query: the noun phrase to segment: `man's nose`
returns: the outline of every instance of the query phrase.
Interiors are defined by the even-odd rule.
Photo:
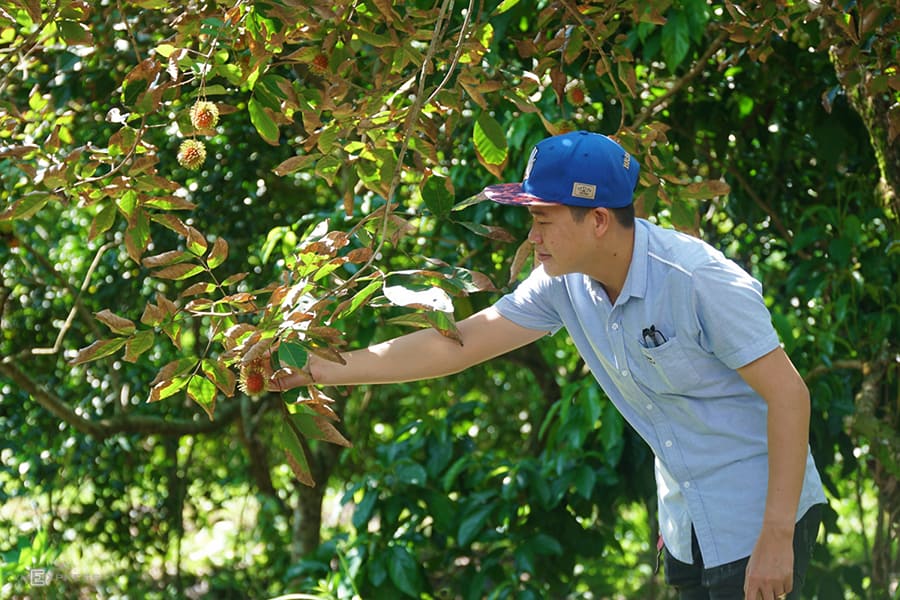
[[[533,225],[529,231],[527,239],[533,244],[540,244],[540,236]]]

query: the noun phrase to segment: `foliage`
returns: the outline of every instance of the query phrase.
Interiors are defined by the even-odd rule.
[[[652,573],[628,581],[621,573],[653,562],[653,529],[643,530],[632,546],[620,535],[633,510],[654,521],[647,451],[609,408],[562,336],[449,380],[349,392],[311,389],[299,398],[257,394],[250,376],[272,369],[270,355],[300,368],[308,352],[340,361],[338,351],[424,326],[455,338],[455,322],[488,304],[528,267],[527,214],[490,207],[472,198],[486,183],[519,178],[528,146],[549,134],[579,127],[616,135],[643,166],[637,202],[641,214],[692,232],[721,247],[763,281],[784,345],[809,382],[815,399],[812,445],[836,503],[873,482],[878,499],[870,565],[862,554],[817,556],[813,592],[824,598],[842,588],[875,598],[898,578],[898,469],[896,226],[898,95],[896,10],[885,3],[762,3],[757,8],[707,1],[525,2],[207,2],[183,6],[150,0],[94,3],[0,2],[0,269],[0,405],[3,411],[3,499],[39,498],[50,540],[83,539],[134,565],[167,564],[157,582],[133,573],[125,586],[146,585],[148,594],[181,595],[202,575],[182,572],[182,538],[216,519],[204,509],[254,491],[264,559],[205,576],[219,596],[242,590],[256,596],[315,587],[337,594],[457,594],[472,589],[494,596],[656,595]],[[318,548],[323,490],[330,478],[354,512],[349,527]],[[849,474],[867,474],[857,487]],[[826,532],[839,532],[832,514]]]

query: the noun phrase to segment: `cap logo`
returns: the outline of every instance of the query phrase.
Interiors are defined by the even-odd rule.
[[[623,160],[623,166],[627,171],[630,167],[631,158],[630,154],[626,153],[625,153]]]
[[[538,149],[536,145],[532,150],[523,177],[523,181],[528,179],[531,173],[538,151]]]
[[[590,200],[594,200],[596,196],[596,186],[591,184],[576,182],[574,181],[571,195],[574,197]]]

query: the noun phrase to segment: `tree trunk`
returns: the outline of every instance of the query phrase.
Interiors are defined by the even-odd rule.
[[[891,208],[895,216],[900,215],[900,201],[897,194],[900,183],[900,154],[897,150],[896,140],[900,134],[900,107],[895,99],[898,78],[897,37],[900,26],[896,18],[892,18],[889,9],[879,2],[859,2],[856,9],[849,12],[849,22],[844,19],[845,12],[831,9],[822,18],[822,30],[838,80],[854,110],[859,114],[869,134],[869,138],[879,167],[880,181],[877,193],[884,205]]]

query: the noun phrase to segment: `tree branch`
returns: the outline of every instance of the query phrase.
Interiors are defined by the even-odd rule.
[[[633,122],[632,127],[636,130],[646,121],[652,117],[673,97],[680,92],[682,88],[699,75],[707,66],[708,61],[722,46],[727,39],[729,35],[727,31],[722,31],[711,43],[707,48],[703,55],[697,60],[691,70],[682,77],[674,81],[665,94],[661,95],[639,113]]]
[[[136,433],[146,435],[181,436],[215,432],[224,429],[239,415],[239,402],[228,403],[219,411],[215,420],[194,420],[178,419],[168,420],[156,417],[132,415],[123,415],[95,421],[81,416],[59,397],[37,383],[15,364],[7,362],[0,362],[0,374],[10,379],[21,389],[26,392],[42,407],[80,432],[90,435],[100,441],[118,434]]]
[[[864,361],[856,359],[845,359],[833,361],[828,365],[820,364],[809,371],[804,378],[807,383],[816,378],[836,370],[856,370],[864,372],[868,369],[867,365]]]

